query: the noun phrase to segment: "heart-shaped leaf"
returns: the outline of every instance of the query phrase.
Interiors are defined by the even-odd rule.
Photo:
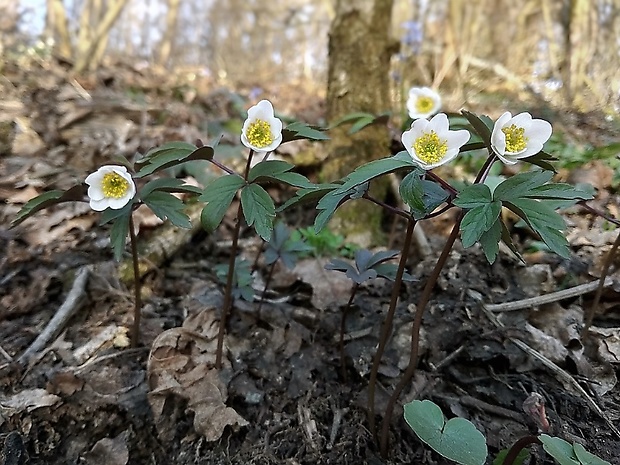
[[[404,406],[404,416],[406,421],[420,439],[441,455],[461,465],[484,465],[487,455],[487,447],[485,438],[470,421],[462,418],[453,418],[447,421],[439,407],[431,401],[426,400],[422,401],[414,400]]]

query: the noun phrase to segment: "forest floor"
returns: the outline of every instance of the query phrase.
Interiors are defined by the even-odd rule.
[[[127,334],[132,322],[132,293],[111,253],[107,227],[98,227],[99,216],[84,203],[66,203],[38,214],[12,230],[9,225],[25,201],[51,188],[67,189],[118,154],[130,157],[170,140],[209,140],[227,128],[219,155],[230,160],[244,156],[233,135],[250,103],[231,91],[163,76],[154,77],[129,67],[105,70],[82,82],[69,79],[60,65],[30,63],[28,69],[15,62],[4,67],[0,89],[0,287],[0,465],[137,464],[439,464],[450,463],[421,443],[404,422],[401,409],[392,417],[388,459],[382,459],[367,425],[368,373],[391,292],[391,283],[376,280],[362,287],[347,318],[345,352],[346,373],[343,377],[338,341],[341,313],[350,295],[351,283],[323,267],[332,256],[301,259],[292,271],[278,268],[264,303],[237,301],[227,327],[227,356],[221,372],[212,369],[223,287],[213,268],[228,261],[235,204],[217,233],[210,235],[195,228],[143,277],[145,299],[139,347],[129,348]],[[596,282],[606,255],[619,232],[610,223],[575,206],[564,212],[572,255],[567,261],[545,252],[527,230],[515,227],[512,233],[528,264],[504,253],[490,266],[479,248],[454,247],[424,318],[419,369],[401,401],[426,398],[438,403],[446,415],[468,418],[487,438],[491,458],[538,427],[522,406],[531,393],[539,393],[545,401],[552,434],[577,443],[613,464],[620,464],[620,389],[616,381],[620,354],[620,274],[612,272],[587,338],[580,331],[593,302],[593,285],[569,297],[554,297],[556,291]],[[430,247],[423,253],[416,249],[408,259],[408,270],[417,280],[403,285],[394,325],[395,331],[381,365],[376,412],[381,413],[408,360],[411,322],[422,288],[440,252],[451,225],[449,218],[424,224]],[[559,176],[572,181],[591,181],[599,191],[591,205],[618,219],[619,196],[610,188],[614,172],[603,163],[593,162]],[[613,129],[587,115],[562,119],[558,124],[591,141],[613,142]],[[275,105],[309,124],[320,122],[322,103],[315,98],[306,102],[281,94]],[[49,342],[24,359],[24,353],[64,303],[79,309]],[[139,216],[139,239],[146,246],[168,228],[146,211]],[[261,244],[247,229],[241,238],[241,253],[253,264]],[[308,227],[315,211],[309,207],[287,213],[289,227]],[[510,311],[487,306],[521,300],[551,294],[547,303],[526,304]],[[201,183],[217,174],[198,164],[181,173]],[[529,464],[554,464],[541,450],[533,448]],[[269,270],[258,259],[256,285],[259,290]],[[395,224],[393,247],[399,248],[405,224]],[[394,225],[386,218],[386,235]],[[291,192],[276,192],[284,201]],[[312,150],[301,144],[292,151]],[[317,167],[305,166],[307,176]]]

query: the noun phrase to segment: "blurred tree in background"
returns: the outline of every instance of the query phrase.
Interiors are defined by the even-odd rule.
[[[104,57],[146,62],[179,70],[199,69],[223,85],[309,84],[317,88],[325,88],[327,69],[328,31],[339,4],[335,0],[0,0],[0,47],[5,53],[51,38],[55,54],[72,60],[74,73],[96,69]],[[620,0],[526,0],[519,2],[504,0],[394,0],[389,33],[401,41],[401,53],[393,60],[395,100],[399,102],[402,89],[414,84],[440,87],[444,95],[453,92],[456,109],[481,92],[533,92],[555,104],[585,110],[596,108],[617,112],[620,88],[617,70],[620,66]]]

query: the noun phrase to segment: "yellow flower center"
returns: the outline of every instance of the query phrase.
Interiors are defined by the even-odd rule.
[[[416,106],[416,110],[420,113],[426,113],[431,112],[434,106],[434,102],[432,98],[427,96],[422,96],[417,99],[415,106]]]
[[[246,137],[250,144],[257,148],[261,148],[265,147],[269,145],[274,141],[273,137],[269,123],[261,119],[257,119],[249,125],[246,133]]]
[[[510,153],[517,153],[522,151],[526,149],[526,145],[529,139],[524,135],[525,129],[512,124],[513,125],[502,128],[502,132],[505,134],[506,144],[506,151]]]
[[[112,198],[122,198],[127,192],[129,188],[129,182],[119,174],[115,172],[110,172],[103,175],[102,186],[102,190],[105,197]]]
[[[428,164],[433,164],[437,163],[443,159],[448,149],[447,140],[441,140],[435,131],[430,131],[417,138],[413,144],[413,148],[418,158]]]

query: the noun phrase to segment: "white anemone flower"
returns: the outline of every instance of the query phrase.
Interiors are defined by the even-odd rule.
[[[104,165],[95,172],[90,174],[84,181],[88,186],[88,196],[90,200],[90,207],[96,211],[102,211],[108,208],[117,210],[122,208],[135,196],[136,190],[135,184],[131,176],[124,166],[110,165]]]
[[[460,148],[470,139],[470,133],[466,130],[461,130],[455,131],[449,130],[449,122],[446,114],[442,113],[435,115],[431,120],[419,119],[413,122],[411,129],[403,133],[401,139],[403,144],[415,163],[425,170],[429,170],[435,168],[451,161],[458,155]]]
[[[512,117],[511,112],[506,112],[495,122],[491,137],[491,145],[498,157],[503,163],[511,165],[516,164],[519,159],[530,157],[538,153],[542,150],[544,144],[550,137],[552,133],[552,127],[550,123],[544,120],[538,119],[532,119],[532,117],[528,112],[524,112]]]
[[[439,111],[442,104],[440,95],[429,87],[412,87],[409,91],[409,96],[407,102],[407,108],[409,115],[412,119],[427,118],[433,115]]]
[[[248,110],[248,117],[245,121],[242,129],[241,142],[247,147],[257,152],[270,152],[276,149],[282,143],[282,121],[274,116],[274,110],[272,104],[267,100],[262,100]]]

